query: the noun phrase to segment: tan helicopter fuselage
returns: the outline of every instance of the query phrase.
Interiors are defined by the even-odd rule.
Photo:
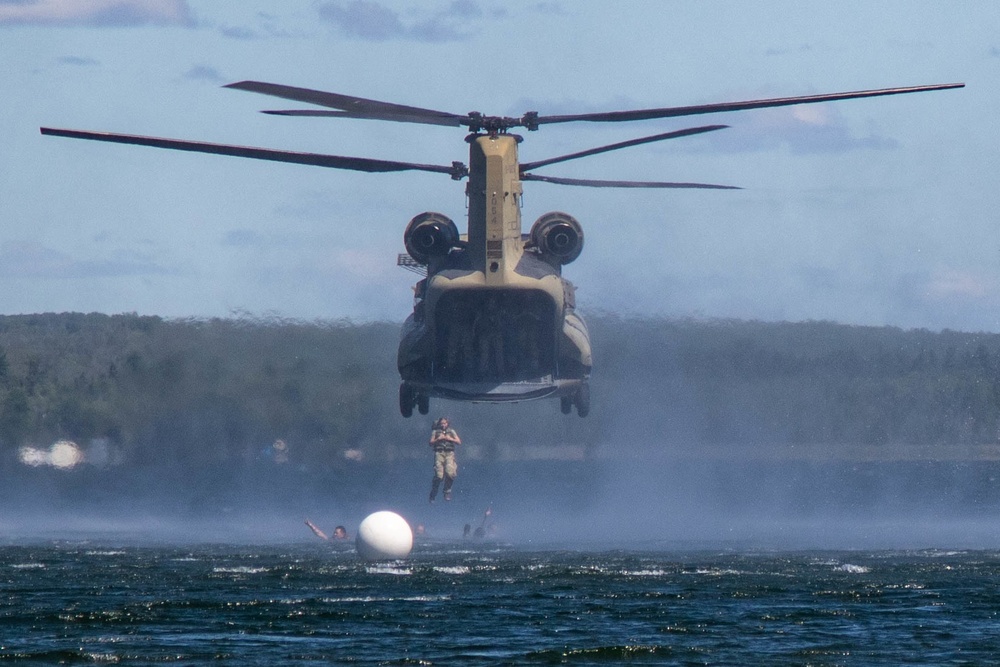
[[[418,393],[456,399],[493,401],[518,400],[571,393],[590,375],[591,353],[586,327],[575,311],[574,286],[561,277],[561,267],[533,246],[530,236],[522,235],[521,216],[522,193],[517,152],[518,138],[511,134],[470,135],[470,165],[468,186],[468,231],[464,244],[445,255],[429,258],[427,279],[418,284],[416,309],[404,328],[399,355],[399,367],[403,380],[413,383]]]

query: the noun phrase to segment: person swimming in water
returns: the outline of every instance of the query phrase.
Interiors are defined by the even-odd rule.
[[[326,541],[334,541],[345,540],[349,537],[345,527],[341,525],[336,526],[332,536],[329,536],[317,527],[314,523],[307,519],[306,518],[305,523],[316,536]]]

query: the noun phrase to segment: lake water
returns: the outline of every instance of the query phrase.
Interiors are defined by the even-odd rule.
[[[358,664],[420,665],[575,664],[731,664],[804,665],[995,664],[1000,651],[1000,550],[779,551],[723,548],[624,550],[540,548],[476,541],[418,542],[408,560],[377,563],[360,562],[352,548],[333,550],[327,543],[136,545],[124,541],[83,539],[0,545],[0,661],[46,664],[232,664],[237,665]]]

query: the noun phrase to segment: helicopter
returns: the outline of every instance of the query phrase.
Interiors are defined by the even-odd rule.
[[[661,108],[545,116],[531,110],[519,117],[491,116],[476,112],[458,114],[297,87],[249,80],[224,87],[315,105],[322,109],[264,110],[265,115],[379,120],[468,129],[469,162],[438,165],[289,151],[144,136],[41,127],[41,134],[368,172],[419,171],[446,174],[454,180],[468,179],[465,190],[468,213],[467,233],[461,234],[454,220],[439,212],[423,212],[412,218],[403,232],[405,252],[396,263],[424,276],[414,285],[414,308],[402,327],[396,363],[400,374],[399,407],[402,417],[428,413],[430,398],[480,402],[513,402],[550,397],[560,399],[561,412],[585,417],[590,411],[591,344],[586,324],[576,309],[575,286],[562,276],[562,269],[580,256],[584,243],[583,227],[572,215],[557,211],[542,214],[524,234],[521,219],[523,183],[534,181],[575,186],[610,188],[685,188],[733,190],[735,186],[702,183],[579,179],[534,174],[535,169],[620,149],[725,129],[728,125],[706,125],[657,134],[536,161],[520,162],[517,149],[524,137],[510,132],[517,127],[534,132],[539,126],[575,122],[630,122],[960,88],[962,82]]]

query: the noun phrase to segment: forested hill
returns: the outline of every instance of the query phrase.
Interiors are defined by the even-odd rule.
[[[397,324],[226,319],[168,320],[155,317],[72,313],[0,317],[0,467],[14,464],[24,447],[44,448],[61,439],[100,444],[106,465],[140,466],[251,465],[279,438],[287,443],[294,460],[323,467],[343,460],[380,462],[425,457],[430,417],[448,413],[470,446],[467,455],[487,459],[597,455],[675,446],[687,452],[793,446],[835,452],[915,447],[925,451],[987,451],[997,443],[1000,424],[1000,335],[846,326],[823,322],[777,323],[619,318],[609,315],[588,318],[594,344],[593,410],[588,418],[561,415],[557,400],[515,405],[475,405],[432,401],[432,415],[405,420],[398,415],[395,353],[399,330]]]

